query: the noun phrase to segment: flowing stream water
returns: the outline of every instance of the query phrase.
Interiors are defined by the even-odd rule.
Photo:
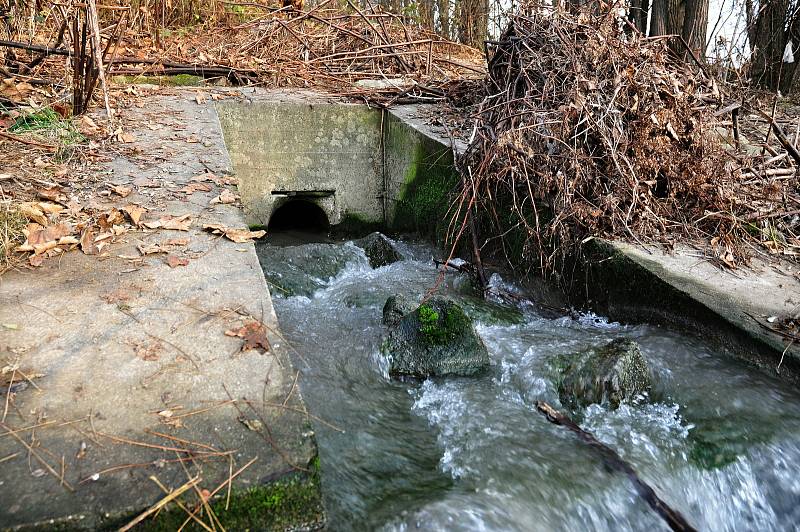
[[[598,405],[569,412],[578,423],[616,451],[670,504],[700,530],[800,530],[800,393],[780,380],[716,352],[700,340],[653,326],[617,324],[593,315],[546,317],[525,301],[512,305],[471,296],[465,276],[448,272],[439,292],[465,305],[490,353],[491,369],[484,377],[401,381],[390,379],[379,348],[387,331],[381,322],[383,303],[393,293],[419,300],[436,282],[435,251],[424,245],[396,242],[406,260],[372,270],[362,249],[350,243],[316,243],[292,246],[260,245],[258,252],[270,286],[282,332],[298,353],[293,361],[302,372],[301,390],[310,412],[328,423],[314,423],[320,455],[323,493],[331,530],[518,530],[522,531],[661,530],[667,527],[638,496],[627,477],[607,470],[598,454],[566,429],[549,423],[533,406],[538,399],[562,408],[547,367],[554,355],[573,353],[623,336],[637,340],[656,378],[650,395],[614,410]],[[516,290],[495,276],[491,282],[508,290]]]

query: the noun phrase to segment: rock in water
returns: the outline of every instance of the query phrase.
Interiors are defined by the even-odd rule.
[[[399,324],[404,316],[414,311],[416,305],[400,294],[390,296],[386,301],[383,308],[383,324],[389,327],[394,327]]]
[[[331,244],[306,244],[300,246],[282,247],[263,245],[257,247],[258,257],[273,296],[291,297],[297,295],[311,297],[318,290],[328,285],[331,278],[336,277],[350,263],[356,263],[365,261],[358,251],[354,247]]]
[[[488,351],[480,338],[477,334],[471,321],[457,304],[445,298],[434,298],[398,319],[397,315],[403,310],[402,301],[398,302],[398,297],[392,296],[384,307],[384,321],[390,323],[390,332],[382,347],[382,351],[389,358],[389,373],[393,376],[412,376],[416,377],[439,376],[470,376],[478,374],[489,366]]]
[[[378,232],[373,233],[352,243],[363,249],[367,257],[372,268],[376,268],[397,262],[403,259],[402,255],[397,250],[393,242],[386,236]]]
[[[606,403],[615,409],[622,403],[648,390],[652,384],[651,372],[642,354],[638,344],[631,339],[615,339],[603,347],[593,349],[562,358],[558,387],[561,403],[570,406],[586,406],[593,403]]]

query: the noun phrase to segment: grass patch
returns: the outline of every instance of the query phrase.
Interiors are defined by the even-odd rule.
[[[25,239],[23,232],[27,224],[27,218],[9,202],[0,202],[0,271],[6,270],[10,265],[14,248],[18,245],[23,243]]]
[[[138,75],[134,76],[124,75],[115,76],[111,79],[114,83],[126,85],[129,84],[152,84],[162,86],[193,87],[202,86],[206,85],[204,78],[200,76],[189,74],[179,74],[177,75]]]
[[[84,143],[87,139],[74,126],[70,120],[64,118],[52,109],[47,108],[18,117],[8,130],[12,133],[35,133],[46,138],[58,141],[61,144],[66,145]]]

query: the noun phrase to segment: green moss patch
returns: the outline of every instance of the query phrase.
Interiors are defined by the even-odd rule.
[[[112,77],[112,82],[120,84],[153,84],[163,86],[169,86],[190,87],[201,86],[205,85],[205,81],[202,76],[187,74],[180,74],[176,75],[143,75],[129,76],[121,75]]]
[[[227,531],[263,531],[303,529],[310,530],[321,528],[325,520],[320,490],[319,471],[319,461],[317,457],[312,461],[309,473],[298,472],[289,474],[272,483],[240,491],[233,491],[227,511],[225,495],[216,498],[211,504],[211,508]],[[134,530],[152,532],[172,532],[179,529],[188,516],[183,510],[173,505],[169,505],[166,511],[162,511],[155,519],[147,519],[137,526]],[[98,529],[108,531],[115,530],[131,521],[135,515],[106,523]],[[192,531],[205,530],[193,521],[182,529]],[[201,517],[204,521],[208,522],[208,517]],[[68,527],[63,530],[73,530]]]

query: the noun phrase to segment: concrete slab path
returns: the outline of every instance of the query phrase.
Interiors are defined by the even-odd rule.
[[[244,229],[244,217],[236,204],[211,203],[223,191],[230,164],[212,98],[188,91],[148,98],[146,107],[122,111],[126,132],[131,134],[128,153],[105,166],[108,182],[133,189],[129,197],[95,195],[89,202],[98,210],[136,204],[148,209],[147,216],[154,221],[165,215],[188,216],[188,231],[143,229],[120,235],[97,256],[72,251],[31,271],[12,271],[0,278],[0,365],[13,369],[14,382],[0,395],[0,529],[64,522],[80,528],[95,528],[119,522],[156,503],[165,494],[151,476],[171,490],[199,475],[198,487],[212,491],[225,483],[231,472],[250,464],[233,482],[234,495],[298,474],[312,489],[306,514],[287,517],[275,526],[320,524],[323,515],[313,478],[316,447],[298,387],[298,375],[277,332],[277,319],[252,243],[237,243],[201,230],[204,223]],[[250,322],[264,323],[272,349],[243,349],[244,339],[232,335]],[[171,248],[171,260],[164,253],[142,255],[138,249],[156,244]],[[188,239],[186,246],[164,244],[171,239]],[[205,185],[187,194],[185,186]]]

